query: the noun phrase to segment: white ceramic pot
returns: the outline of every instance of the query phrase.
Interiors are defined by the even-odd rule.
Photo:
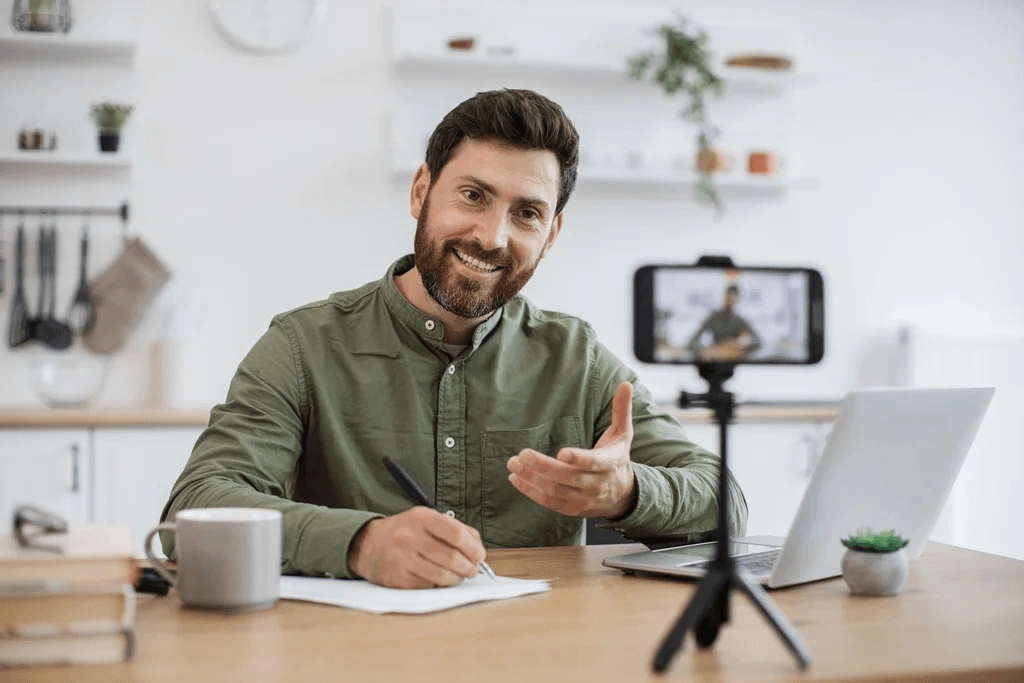
[[[903,549],[894,552],[884,553],[867,552],[847,549],[842,560],[842,574],[853,595],[889,596],[899,594],[905,585],[908,574],[908,559]]]

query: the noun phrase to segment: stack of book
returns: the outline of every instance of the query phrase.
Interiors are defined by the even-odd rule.
[[[70,527],[66,533],[44,535],[38,542],[56,549],[45,550],[21,546],[10,532],[0,534],[0,667],[118,662],[131,658],[133,650],[133,629],[136,603],[134,587],[137,569],[131,550],[129,527],[118,525],[83,525]]]

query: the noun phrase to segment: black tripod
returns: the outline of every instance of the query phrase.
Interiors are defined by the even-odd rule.
[[[734,365],[726,363],[709,363],[698,366],[699,373],[710,385],[705,394],[680,393],[679,407],[704,406],[712,408],[719,426],[721,469],[719,479],[717,546],[716,556],[706,574],[698,584],[690,601],[659,647],[654,660],[654,670],[659,673],[664,672],[673,657],[681,649],[685,632],[693,630],[698,647],[702,649],[710,647],[716,639],[721,625],[729,622],[729,607],[730,591],[735,588],[745,593],[772,625],[797,658],[801,668],[806,669],[810,662],[810,652],[800,635],[772,602],[759,584],[755,583],[747,572],[736,565],[730,554],[730,530],[728,516],[727,429],[733,417],[735,402],[734,395],[723,388],[724,382],[733,377]]]

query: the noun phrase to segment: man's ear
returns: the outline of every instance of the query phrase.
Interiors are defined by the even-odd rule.
[[[561,231],[563,223],[564,212],[560,212],[555,218],[545,245],[541,254],[541,258],[545,257],[550,249],[553,247]]]
[[[425,161],[418,168],[414,176],[410,193],[410,213],[414,219],[419,220],[423,205],[428,193],[431,179],[429,169]]]

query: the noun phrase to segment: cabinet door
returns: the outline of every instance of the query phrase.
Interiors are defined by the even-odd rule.
[[[829,425],[809,423],[781,423],[739,423],[730,426],[728,463],[744,494],[748,507],[747,535],[767,535],[786,536],[821,451]],[[685,425],[687,435],[692,441],[715,453],[719,452],[717,425]]]
[[[94,434],[94,444],[96,471],[96,517],[105,522],[126,524],[130,527],[134,552],[139,557],[144,556],[143,543],[146,532],[159,522],[159,517],[174,484],[183,469],[202,430],[197,428],[155,428],[151,429],[97,429]],[[160,544],[156,542],[153,548],[160,554]]]
[[[0,523],[6,528],[11,522],[15,505],[32,504],[49,512],[63,516],[71,524],[83,524],[92,521],[90,487],[92,472],[89,433],[85,429],[30,430],[0,430]]]

